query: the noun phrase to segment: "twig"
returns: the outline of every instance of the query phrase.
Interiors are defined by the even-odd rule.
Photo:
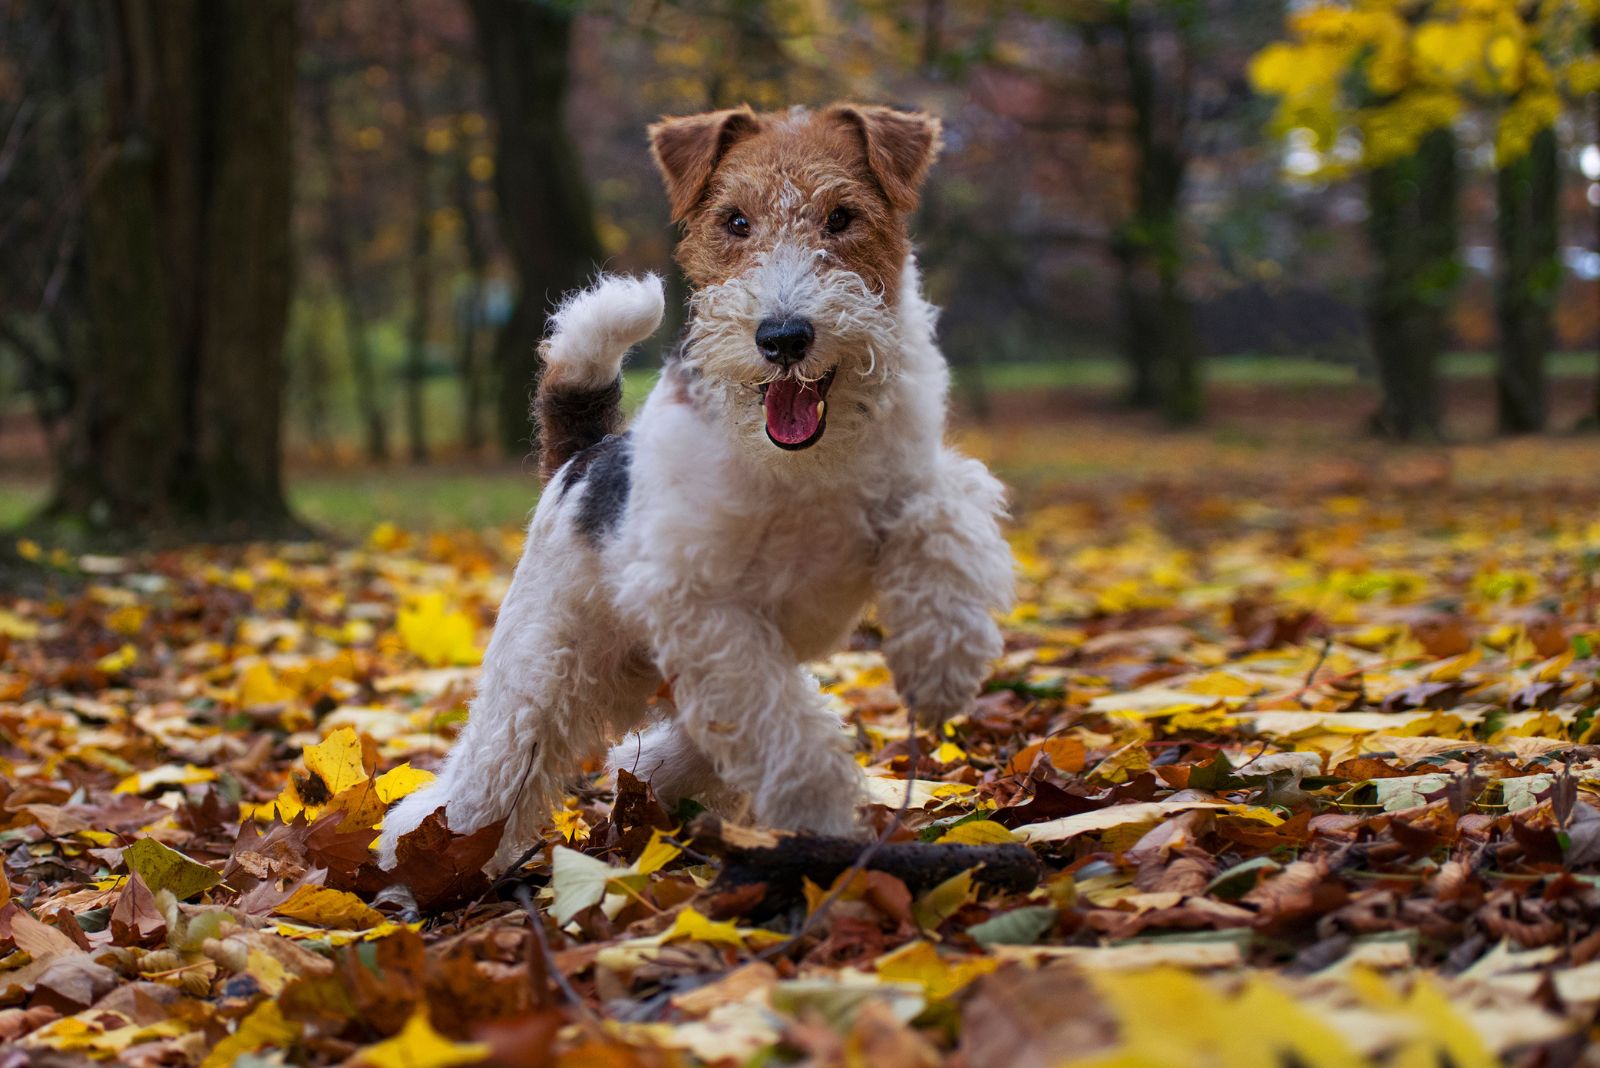
[[[852,865],[838,876],[833,887],[790,938],[757,954],[756,959],[766,961],[785,954],[807,936],[819,921],[866,867],[876,853],[901,826],[912,801],[920,756],[914,711],[907,711],[910,719],[907,748],[908,764],[906,785],[901,804],[879,835],[863,849]]]
[[[568,1002],[586,1019],[593,1023],[595,1016],[557,965],[545,935],[542,912],[533,903],[531,892],[526,885],[517,885],[515,895],[527,914],[531,933],[538,953],[529,953],[530,979],[534,980],[537,995],[541,1005],[545,1004],[549,981],[553,980]]]
[[[1315,682],[1316,676],[1327,659],[1333,643],[1333,638],[1329,636],[1325,638],[1317,658],[1312,666],[1299,690],[1294,695],[1296,700],[1304,704],[1303,695],[1311,689]]]

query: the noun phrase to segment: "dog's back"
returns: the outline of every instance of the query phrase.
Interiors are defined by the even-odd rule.
[[[627,350],[657,330],[665,311],[662,284],[656,275],[648,275],[641,279],[602,276],[593,286],[569,297],[552,318],[551,332],[540,348],[545,367],[537,389],[533,414],[539,430],[541,447],[541,477],[547,481],[572,457],[621,429],[621,365]]]

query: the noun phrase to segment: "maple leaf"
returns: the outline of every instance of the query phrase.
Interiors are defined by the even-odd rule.
[[[479,663],[482,654],[476,644],[474,623],[464,612],[447,610],[444,594],[428,593],[416,598],[400,610],[397,621],[397,630],[404,646],[425,663],[435,666]]]

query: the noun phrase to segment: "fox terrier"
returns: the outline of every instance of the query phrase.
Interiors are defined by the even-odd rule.
[[[686,797],[739,806],[768,826],[834,835],[853,834],[864,782],[847,734],[803,664],[839,648],[875,596],[885,655],[903,701],[927,725],[967,709],[1003,645],[995,617],[1012,603],[1013,560],[1001,532],[1003,489],[983,465],[944,444],[949,370],[935,340],[935,310],[924,300],[906,226],[941,138],[936,118],[881,107],[844,105],[761,114],[746,107],[660,121],[648,135],[682,239],[676,257],[692,287],[687,326],[632,426],[622,430],[620,369],[626,352],[658,329],[664,305],[660,278],[605,277],[561,304],[542,349],[545,367],[535,403],[546,483],[488,649],[469,719],[433,783],[404,799],[386,818],[379,861],[392,867],[398,839],[442,806],[454,832],[507,820],[493,868],[507,866],[539,833],[583,760],[644,721],[652,695],[662,696],[655,721],[611,750],[610,761],[648,780],[664,802]]]

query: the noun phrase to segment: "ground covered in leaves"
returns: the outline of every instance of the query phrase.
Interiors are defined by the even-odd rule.
[[[590,774],[554,816],[546,845],[508,879],[482,876],[495,831],[459,837],[435,819],[404,842],[396,880],[374,868],[370,846],[387,805],[425,782],[463,719],[479,656],[521,538],[513,531],[425,535],[382,526],[358,545],[255,546],[122,557],[71,556],[24,541],[17,550],[63,579],[55,595],[0,597],[0,1068],[28,1063],[506,1065],[688,1064],[1249,1065],[1575,1064],[1594,1031],[1600,998],[1600,621],[1600,491],[1461,482],[1427,464],[1398,481],[1342,468],[1256,479],[1237,471],[1130,488],[1099,481],[1030,494],[1013,530],[1024,592],[988,690],[968,714],[913,748],[869,619],[848,650],[815,667],[852,735],[870,784],[869,824],[887,827],[913,779],[903,824],[861,871],[802,843],[656,804],[644,783]]]

